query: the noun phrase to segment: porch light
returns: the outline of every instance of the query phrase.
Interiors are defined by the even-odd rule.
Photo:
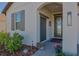
[[[72,12],[68,12],[67,15],[67,26],[72,26]]]

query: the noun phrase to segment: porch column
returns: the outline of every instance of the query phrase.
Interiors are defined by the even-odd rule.
[[[77,26],[78,22],[77,24],[78,21],[77,16],[77,3],[75,2],[65,2],[67,3],[63,3],[63,47],[62,45],[63,49],[63,52],[66,54],[73,55],[77,55],[77,32],[78,32],[77,28],[78,24]]]

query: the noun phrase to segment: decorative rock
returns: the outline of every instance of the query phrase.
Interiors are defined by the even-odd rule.
[[[26,54],[28,51],[28,49],[24,49],[23,52]]]

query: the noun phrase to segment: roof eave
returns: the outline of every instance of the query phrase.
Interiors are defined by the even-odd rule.
[[[4,8],[2,12],[4,14],[6,14],[6,12],[13,3],[14,2],[8,2],[6,6]]]

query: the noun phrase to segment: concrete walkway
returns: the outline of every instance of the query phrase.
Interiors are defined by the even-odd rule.
[[[35,54],[32,55],[34,56],[55,56],[55,52],[54,45],[55,43],[48,41],[44,43],[44,48],[40,48]]]

